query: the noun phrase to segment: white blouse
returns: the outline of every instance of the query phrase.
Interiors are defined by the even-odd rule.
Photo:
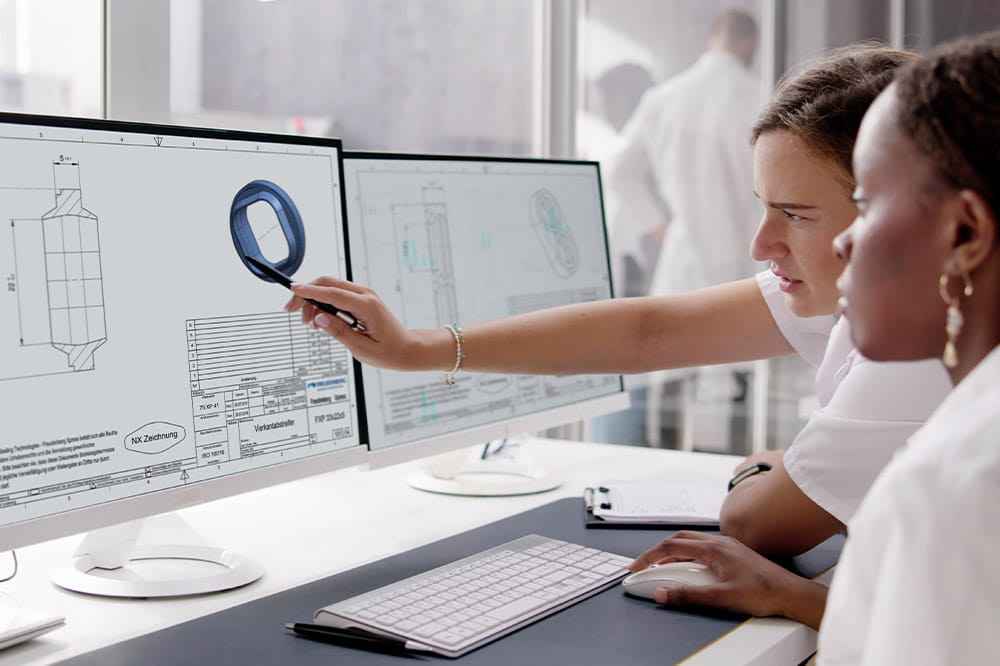
[[[951,390],[950,379],[939,360],[899,363],[875,363],[859,354],[852,344],[846,319],[833,316],[802,318],[791,313],[785,305],[778,278],[768,271],[757,274],[758,284],[777,325],[790,344],[810,363],[818,366],[816,387],[820,408],[813,413],[784,456],[784,465],[790,477],[811,500],[845,524],[850,521],[875,478],[910,435],[916,431]]]
[[[834,577],[820,634],[819,663],[887,665],[996,663],[1000,650],[1000,540],[1000,387],[1000,349],[996,349],[965,378],[876,481],[849,527],[850,535]]]

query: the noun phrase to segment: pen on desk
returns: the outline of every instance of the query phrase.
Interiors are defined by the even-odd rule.
[[[337,317],[349,325],[351,328],[360,332],[365,332],[366,328],[350,313],[339,309],[331,305],[307,298],[305,300],[319,309],[324,311]],[[289,276],[269,265],[251,256],[247,256],[246,259],[249,263],[268,277],[283,286],[290,289],[293,282]]]
[[[324,625],[301,623],[287,623],[285,629],[297,636],[321,642],[371,651],[394,654],[406,654],[412,652],[430,652],[429,648],[416,642],[379,635],[360,629],[331,627]]]

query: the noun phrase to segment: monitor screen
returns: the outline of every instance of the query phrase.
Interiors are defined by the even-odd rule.
[[[406,328],[430,328],[488,320],[555,306],[611,298],[612,289],[598,165],[592,162],[347,153],[343,162],[354,281],[374,288]],[[365,366],[362,372],[371,461],[376,466],[524,431],[557,425],[626,406],[620,375],[516,376],[459,372],[454,386],[447,387],[440,372],[395,372]]]
[[[282,309],[289,293],[252,270],[245,258],[262,258],[288,273],[348,275],[339,140],[0,114],[0,358],[0,535],[6,548],[148,515],[362,461],[365,451],[359,431],[353,361],[340,344]]]

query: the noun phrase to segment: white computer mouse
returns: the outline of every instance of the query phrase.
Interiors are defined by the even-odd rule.
[[[629,575],[623,579],[622,584],[628,594],[640,597],[652,599],[654,591],[658,588],[667,585],[704,585],[717,583],[719,579],[703,564],[696,561],[685,561],[652,565],[641,571]]]

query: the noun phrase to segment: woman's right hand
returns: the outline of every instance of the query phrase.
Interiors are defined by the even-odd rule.
[[[631,572],[641,571],[650,565],[678,561],[697,560],[706,566],[718,579],[717,583],[705,585],[668,585],[655,591],[654,601],[669,605],[699,605],[758,616],[781,615],[804,623],[817,629],[822,618],[826,597],[826,587],[797,575],[752,550],[735,538],[690,531],[679,531],[663,540],[638,557],[627,567]]]
[[[383,368],[399,370],[427,370],[445,366],[448,362],[435,363],[430,345],[434,335],[451,335],[444,331],[419,331],[406,329],[392,314],[373,289],[324,275],[310,283],[292,283],[291,288],[295,295],[284,307],[289,312],[301,311],[302,321],[325,331],[346,346],[354,357],[361,362]],[[342,320],[319,309],[304,299],[312,299],[351,313],[365,327],[364,331],[355,330]]]

